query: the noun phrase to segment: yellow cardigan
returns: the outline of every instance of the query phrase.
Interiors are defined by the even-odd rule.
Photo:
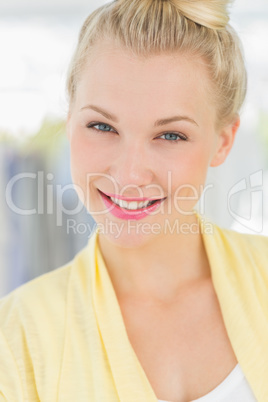
[[[120,309],[111,281],[98,248],[98,235],[96,231],[91,237],[87,246],[67,265],[34,280],[16,290],[0,301],[0,401],[17,402],[34,401],[51,402],[57,401],[84,402],[156,402],[157,399],[128,339]],[[262,236],[246,235],[214,226],[213,234],[203,234],[203,239],[210,263],[214,285],[220,304],[228,334],[236,356],[256,397],[259,402],[268,402],[268,238]]]

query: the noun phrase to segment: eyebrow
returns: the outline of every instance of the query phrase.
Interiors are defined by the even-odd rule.
[[[197,122],[191,118],[187,116],[184,116],[178,115],[173,117],[157,120],[154,125],[155,126],[161,126],[177,121],[183,121],[181,120],[187,121],[197,126],[198,126]]]
[[[97,106],[93,105],[88,105],[84,107],[79,110],[81,111],[85,109],[91,109],[101,114],[108,119],[114,121],[114,122],[118,122],[118,120],[115,115],[112,114]]]
[[[181,120],[187,121],[197,126],[198,126],[197,122],[191,118],[187,116],[176,115],[171,117],[157,120],[154,124],[155,127],[159,126],[163,126],[176,121],[183,121]],[[91,109],[102,115],[106,118],[112,121],[117,123],[118,121],[117,117],[116,116],[101,108],[97,106],[93,105],[88,105],[86,106],[81,108],[80,111],[84,110],[85,109]]]

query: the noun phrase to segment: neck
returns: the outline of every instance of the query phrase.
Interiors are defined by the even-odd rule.
[[[171,233],[162,235],[158,235],[148,242],[137,247],[131,248],[123,248],[111,242],[103,235],[99,235],[99,246],[116,293],[118,298],[131,298],[145,301],[165,303],[169,303],[176,300],[179,294],[180,290],[196,282],[209,277],[210,273],[209,265],[200,229],[197,233]],[[196,215],[194,218],[200,228]]]

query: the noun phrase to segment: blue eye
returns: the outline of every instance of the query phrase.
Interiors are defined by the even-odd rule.
[[[98,131],[111,132],[109,131],[115,132],[115,131],[110,125],[103,123],[89,123],[91,124],[87,125],[87,128],[92,128]]]
[[[176,142],[183,141],[187,141],[187,137],[184,135],[180,133],[179,134],[171,132],[167,132],[158,137],[158,138],[166,140],[170,142]],[[88,123],[87,127],[97,131],[104,132],[112,132],[116,133],[116,132],[109,124],[97,122],[93,122],[89,124]]]
[[[171,133],[165,133],[163,134],[159,137],[157,138],[163,138],[164,136],[164,139],[172,142],[176,142],[180,140],[186,141],[187,139],[184,135],[170,132]]]

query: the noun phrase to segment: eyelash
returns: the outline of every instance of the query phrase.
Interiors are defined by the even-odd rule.
[[[111,126],[109,124],[97,122],[98,123],[94,122],[87,125],[87,129],[88,128],[98,131],[105,132],[116,132],[116,130]],[[178,137],[174,140],[171,140],[163,139],[170,142],[174,142],[176,143],[180,141],[187,141],[188,139],[184,134],[173,132],[166,132],[161,135],[161,136],[158,137],[156,137],[161,139],[162,136],[168,135],[174,135]],[[108,127],[108,128],[113,130],[114,131],[106,130],[101,130],[95,127],[97,126],[101,126],[102,125]]]

